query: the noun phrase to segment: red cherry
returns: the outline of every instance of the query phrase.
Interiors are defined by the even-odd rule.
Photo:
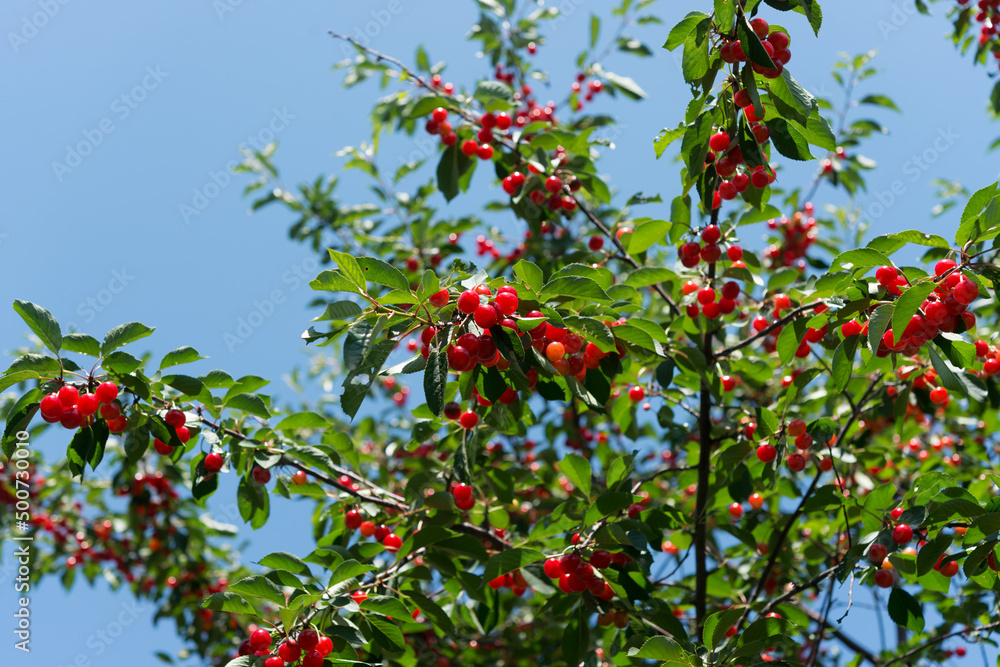
[[[281,657],[277,656],[273,656],[265,659],[262,667],[284,667],[285,661]]]
[[[222,455],[216,452],[211,452],[205,457],[204,466],[206,471],[211,474],[218,473],[223,467],[224,463],[224,459]]]
[[[545,574],[550,578],[555,579],[563,575],[563,571],[558,558],[550,558],[545,561],[544,569]]]
[[[880,566],[887,556],[888,552],[887,548],[883,545],[879,543],[873,543],[869,548],[868,553],[868,557],[871,562]]]
[[[947,389],[943,387],[937,387],[930,391],[930,400],[937,405],[943,404],[948,401],[949,395]]]
[[[259,466],[255,466],[252,472],[253,480],[258,484],[265,485],[271,480],[271,474],[269,470]]]
[[[935,275],[940,276],[953,269],[957,266],[953,260],[947,259],[943,259],[938,261],[935,265]]]
[[[471,410],[467,410],[461,414],[459,421],[461,426],[466,429],[472,429],[478,424],[479,418],[478,414]]]
[[[318,644],[316,648],[320,655],[325,657],[331,653],[333,649],[333,643],[330,638],[325,636],[320,636]]]
[[[756,453],[759,460],[765,463],[770,463],[776,458],[777,452],[776,448],[772,445],[767,443],[758,446]]]
[[[748,501],[751,507],[755,510],[759,510],[763,507],[764,501],[763,497],[758,493],[754,493],[749,496]]]
[[[730,517],[736,520],[741,519],[744,513],[743,508],[741,504],[737,502],[733,502],[729,507],[728,510]]]
[[[386,550],[392,553],[397,552],[402,545],[402,540],[398,535],[391,533],[382,540],[382,543]]]
[[[76,407],[67,407],[61,414],[59,421],[64,428],[72,430],[78,428],[82,425],[84,417],[83,416]]]
[[[552,193],[555,193],[560,191],[562,187],[562,182],[560,178],[554,175],[547,178],[544,184],[545,189]]]
[[[763,40],[767,37],[769,29],[769,24],[762,18],[757,18],[751,19],[750,25],[758,37]]]
[[[492,327],[498,322],[497,313],[493,306],[489,304],[483,304],[478,306],[474,314],[474,319],[477,325],[484,330]]]
[[[306,653],[302,659],[301,667],[322,667],[324,661],[324,657],[317,649]]]
[[[862,326],[857,320],[851,320],[841,325],[841,333],[846,338],[847,338],[861,334]]]
[[[893,586],[894,580],[892,571],[884,569],[878,569],[874,575],[874,581],[877,586],[883,588],[889,588]]]
[[[489,160],[493,158],[494,150],[492,146],[486,143],[484,143],[477,148],[477,156],[482,160]]]
[[[250,637],[250,647],[255,651],[259,651],[268,649],[271,646],[272,640],[270,633],[262,629],[258,629],[253,632]]]
[[[105,381],[96,388],[94,393],[101,403],[109,403],[113,401],[118,397],[119,390],[115,382]]]
[[[57,393],[50,393],[41,400],[40,409],[43,416],[52,421],[58,420],[64,411],[64,407]]]
[[[708,244],[715,244],[721,239],[721,231],[717,225],[707,225],[701,234],[702,241]]]
[[[183,411],[176,409],[169,409],[164,416],[164,421],[168,424],[175,427],[175,428],[183,426],[186,422],[186,417]]]
[[[805,458],[801,455],[797,453],[789,455],[786,462],[787,462],[789,469],[795,472],[799,472],[803,470],[805,466]]]
[[[897,524],[892,531],[892,538],[895,543],[901,545],[908,543],[912,538],[913,534],[913,530],[908,524]]]
[[[317,646],[319,638],[318,634],[315,630],[308,628],[301,631],[298,636],[297,639],[298,646],[303,650],[308,652],[314,650]]]
[[[726,150],[730,144],[730,138],[727,133],[720,131],[710,137],[709,143],[711,150],[712,150],[718,153]]]
[[[77,403],[77,408],[82,416],[89,416],[96,413],[98,410],[100,403],[96,396],[93,394],[87,393],[80,396]]]
[[[634,402],[638,402],[642,401],[645,397],[645,391],[643,387],[637,385],[630,388],[629,393],[628,391],[630,400]]]
[[[65,409],[76,405],[79,397],[79,392],[74,386],[66,385],[59,389],[58,396]]]
[[[175,429],[179,442],[186,443],[190,439],[191,435],[189,429],[184,426],[181,426]]]
[[[463,483],[459,483],[453,487],[452,494],[456,501],[461,501],[471,499],[473,496],[473,490],[471,486]]]
[[[345,514],[345,526],[352,530],[357,530],[361,525],[363,520],[361,515],[356,509],[350,509]]]
[[[477,154],[479,149],[479,144],[474,140],[470,139],[463,142],[461,146],[461,151],[465,156],[470,157]]]
[[[480,307],[480,295],[471,290],[465,290],[459,297],[457,306],[459,311],[465,314],[472,314]]]

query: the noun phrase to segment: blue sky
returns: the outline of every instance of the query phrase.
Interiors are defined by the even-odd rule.
[[[368,84],[344,93],[332,64],[352,53],[326,35],[327,28],[366,37],[372,46],[411,61],[418,43],[426,43],[433,61],[448,60],[447,79],[467,85],[490,72],[464,37],[477,12],[468,0],[268,3],[232,0],[162,3],[54,0],[7,0],[0,9],[0,78],[7,102],[1,108],[8,198],[0,224],[0,302],[21,298],[46,306],[62,321],[97,336],[123,321],[138,320],[158,328],[146,345],[158,355],[185,344],[212,358],[193,370],[223,368],[235,375],[251,373],[271,378],[274,395],[289,396],[280,376],[309,359],[298,336],[308,326],[310,291],[302,277],[317,271],[313,255],[286,238],[290,218],[277,208],[250,215],[241,191],[247,180],[226,172],[242,146],[277,138],[280,145],[276,160],[288,185],[338,171],[337,149],[368,139],[368,111],[378,91]],[[880,51],[875,64],[887,73],[863,84],[861,91],[892,95],[903,115],[874,109],[866,113],[891,127],[891,135],[873,139],[863,152],[879,163],[858,203],[885,206],[876,220],[876,234],[929,225],[933,178],[956,178],[973,190],[997,178],[997,165],[984,149],[997,133],[984,112],[991,81],[943,39],[948,27],[943,17],[917,17],[909,4],[848,1],[826,3],[826,24],[816,39],[802,17],[763,14],[793,31],[791,71],[808,90],[836,96],[828,74],[838,52]],[[601,164],[625,197],[639,190],[673,196],[677,188],[676,171],[668,160],[654,161],[652,139],[662,127],[676,125],[688,98],[674,55],[658,49],[668,29],[693,3],[659,2],[666,24],[632,31],[654,48],[655,58],[611,57],[605,68],[634,77],[650,95],[644,103],[597,101],[593,109],[617,115],[616,150],[606,151]],[[136,621],[99,656],[91,636],[113,624],[130,597],[79,585],[69,597],[51,580],[34,597],[33,665],[107,665],[146,660],[153,650],[180,648],[168,624],[152,630],[150,604],[137,610]],[[537,57],[553,74],[552,100],[563,99],[573,74],[572,61],[584,42],[589,15],[608,6],[595,0],[564,0],[565,18],[552,23]],[[254,534],[245,560],[257,560],[276,545],[303,552],[311,547],[306,517],[282,500],[270,525]],[[499,190],[480,174],[469,197],[452,202],[446,212],[470,212]],[[420,146],[406,137],[385,142],[381,163],[391,170]],[[4,349],[19,346],[24,326],[10,307],[0,307]],[[364,200],[363,181],[347,174],[339,195],[354,203]],[[243,320],[258,311],[264,315],[239,345],[232,342]],[[37,445],[52,456],[66,445],[54,435]],[[806,182],[809,174],[793,165],[786,183]],[[746,246],[758,246],[763,227],[749,230]],[[223,486],[216,506],[232,501],[234,489]],[[948,218],[934,222],[950,233],[956,223]],[[5,659],[15,653],[5,639],[0,650]],[[6,592],[0,610],[13,607]],[[650,207],[643,215],[669,215]]]

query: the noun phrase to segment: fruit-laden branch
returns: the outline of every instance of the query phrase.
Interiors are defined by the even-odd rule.
[[[695,509],[694,545],[696,562],[695,600],[696,624],[700,635],[704,624],[706,611],[708,572],[707,567],[707,533],[706,518],[709,501],[712,445],[711,432],[712,425],[711,412],[712,406],[711,387],[709,379],[703,374],[700,381],[699,430],[699,455]],[[701,351],[708,367],[714,364],[713,349],[713,332],[710,321],[706,320],[706,327]],[[716,274],[716,263],[710,263],[706,280],[707,284],[711,284]],[[711,224],[716,226],[720,208],[713,208],[711,218]]]
[[[930,647],[940,643],[952,637],[972,633],[1000,630],[1000,621],[996,621],[991,623],[971,628],[967,627],[961,630],[945,634],[934,638],[892,659],[882,663],[883,667],[887,667],[895,663],[905,661]]]
[[[777,561],[777,557],[781,552],[785,541],[799,517],[803,514],[805,505],[817,487],[819,479],[823,471],[818,470],[807,490],[803,495],[796,509],[785,524],[775,542],[770,548],[770,555],[762,573],[758,579],[745,611],[736,626],[741,627],[746,620],[751,608],[758,598]],[[866,402],[882,379],[881,372],[872,381],[842,426],[837,436],[837,442],[841,444],[848,431],[863,411]]]
[[[627,252],[615,233],[610,230],[567,186],[563,184],[563,192],[572,198],[583,213],[608,239],[612,241],[623,258],[634,268],[641,268],[642,264]],[[378,61],[383,61],[393,64],[404,74],[413,79],[422,87],[432,90],[432,86],[412,70],[399,60],[363,45],[350,36],[343,35],[332,31],[328,31],[331,37],[349,42],[359,49],[371,55]],[[657,283],[652,286],[654,290],[667,304],[674,315],[679,315],[681,311],[678,306],[661,284]],[[460,107],[456,110],[467,122],[476,123],[476,118],[464,108]],[[505,137],[500,137],[499,143],[512,151],[517,151],[517,146],[513,141]]]
[[[566,190],[586,217],[608,238],[612,241],[623,258],[634,268],[641,268],[642,264],[639,262],[627,252],[615,233],[610,230],[603,222],[592,213],[576,195]],[[680,310],[677,304],[669,295],[660,283],[652,285],[654,290],[669,306],[674,315],[680,315]],[[717,217],[713,214],[713,220]],[[714,264],[710,266],[714,268]]]
[[[817,301],[801,305],[789,311],[786,315],[772,323],[752,336],[737,343],[729,347],[719,350],[715,355],[715,359],[721,359],[727,357],[734,352],[750,345],[756,341],[765,337],[775,330],[785,325],[806,311],[814,309],[825,304],[825,300],[817,300]]]

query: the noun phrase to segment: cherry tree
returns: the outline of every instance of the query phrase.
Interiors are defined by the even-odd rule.
[[[266,393],[267,379],[215,370],[188,376],[177,367],[204,360],[191,346],[156,355],[139,351],[154,328],[132,321],[99,336],[62,329],[53,313],[31,302],[13,302],[34,340],[0,377],[5,396],[0,528],[4,538],[31,534],[39,551],[38,574],[59,577],[65,587],[102,578],[158,605],[157,618],[172,619],[194,658],[232,667],[348,665],[806,665],[938,663],[996,643],[1000,503],[996,473],[1000,357],[995,290],[1000,219],[999,184],[949,190],[934,227],[956,230],[948,237],[916,229],[871,237],[853,205],[821,205],[824,195],[858,193],[874,163],[861,153],[864,142],[884,129],[857,108],[897,109],[890,98],[873,91],[871,53],[842,59],[835,69],[836,99],[815,97],[791,76],[792,48],[820,31],[824,14],[816,0],[715,0],[668,28],[647,1],[624,0],[603,18],[595,16],[562,101],[543,105],[534,91],[548,82],[545,31],[558,9],[515,0],[477,0],[480,16],[470,35],[491,70],[477,82],[452,82],[422,47],[410,61],[331,32],[357,54],[341,64],[347,87],[375,79],[385,91],[372,110],[372,140],[343,150],[344,166],[371,180],[369,191],[342,199],[333,177],[286,188],[275,165],[275,146],[249,154],[241,167],[259,206],[283,206],[293,218],[289,236],[313,248],[326,267],[310,284],[322,309],[302,337],[324,352],[303,382],[342,387],[337,394],[288,404]],[[678,175],[663,194],[636,193],[598,168],[614,118],[590,111],[592,101],[610,96],[642,103],[641,83],[607,68],[625,56],[650,57],[654,50],[632,35],[658,27],[681,66],[691,101],[635,159]],[[275,551],[249,566],[236,564],[233,520],[257,529],[269,521],[271,502],[290,502],[313,518],[315,548],[307,554]],[[956,3],[955,40],[968,49],[972,17],[981,24],[976,60],[996,52],[995,2]],[[374,146],[386,134],[431,138],[431,154],[387,173]],[[236,515],[222,521],[205,510],[224,476],[237,479]],[[896,626],[894,640],[877,645],[842,625],[848,614]],[[64,460],[44,461],[23,444],[52,429],[68,441]],[[495,198],[465,216],[447,207],[475,183],[492,185]],[[797,187],[784,169],[793,161],[812,164],[814,177]]]

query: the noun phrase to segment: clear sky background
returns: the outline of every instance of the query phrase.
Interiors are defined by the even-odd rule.
[[[247,178],[226,173],[241,145],[278,138],[277,163],[287,186],[339,171],[338,149],[369,138],[368,112],[378,91],[370,84],[344,92],[331,65],[352,53],[326,35],[326,29],[367,36],[372,46],[411,61],[417,44],[426,43],[433,61],[447,60],[446,78],[464,86],[491,72],[464,37],[478,12],[469,0],[263,3],[246,0],[157,3],[66,0],[6,0],[0,8],[0,80],[6,202],[0,221],[0,303],[22,298],[48,307],[60,321],[98,337],[124,321],[137,320],[158,328],[153,337],[134,347],[159,354],[189,344],[211,358],[192,371],[223,368],[234,375],[254,373],[274,380],[268,389],[279,399],[291,396],[280,377],[309,358],[299,337],[313,315],[305,306],[312,296],[300,273],[317,272],[311,252],[286,238],[290,217],[277,208],[251,215],[241,193]],[[816,39],[800,15],[763,14],[793,31],[791,71],[808,90],[838,99],[828,74],[839,52],[880,51],[875,64],[887,73],[866,82],[860,90],[893,96],[903,115],[872,108],[864,113],[888,125],[891,135],[874,138],[862,151],[880,164],[857,202],[864,207],[882,203],[875,234],[933,225],[949,237],[956,226],[952,216],[930,223],[933,178],[957,179],[973,190],[997,179],[998,160],[985,149],[998,133],[985,112],[991,80],[943,38],[948,29],[940,2],[931,18],[916,15],[911,5],[845,0],[825,3],[825,26]],[[80,584],[67,596],[54,580],[45,582],[33,598],[34,633],[30,657],[13,650],[8,613],[14,606],[7,553],[0,570],[0,661],[6,665],[84,665],[155,664],[152,651],[180,649],[170,625],[152,628],[153,605],[140,606],[135,622],[102,653],[87,639],[116,620],[132,596]],[[672,197],[677,189],[676,167],[666,159],[655,161],[651,141],[662,127],[676,125],[689,98],[674,55],[658,48],[672,24],[693,6],[710,12],[710,3],[663,0],[656,7],[666,24],[631,31],[654,48],[655,58],[612,55],[605,68],[634,77],[650,95],[646,102],[599,100],[593,108],[619,118],[615,151],[605,151],[602,166],[624,198],[639,190]],[[552,23],[536,58],[553,73],[552,100],[565,97],[591,12],[606,13],[609,3],[592,0],[564,0],[565,18]],[[244,558],[251,562],[279,548],[302,553],[312,548],[307,514],[278,499],[269,525],[251,536]],[[245,341],[235,346],[225,338],[278,290],[282,300]],[[469,196],[453,201],[447,212],[470,213],[499,190],[480,173]],[[21,345],[24,326],[13,310],[0,304],[1,349]],[[380,164],[392,171],[420,145],[404,137],[386,142]],[[362,180],[348,174],[338,193],[346,202],[363,202]],[[53,457],[67,445],[54,433],[36,445]],[[879,645],[870,625],[854,621],[850,627],[871,646]],[[228,484],[215,497],[217,510],[234,501],[234,485]],[[787,170],[786,184],[807,183],[809,173],[798,167]],[[748,229],[746,246],[759,248],[764,226]],[[78,159],[66,154],[82,142],[93,148]],[[646,208],[642,215],[668,217],[668,209]],[[501,216],[490,222],[515,230],[513,220]],[[184,219],[183,205],[199,211]],[[817,201],[831,200],[826,188]]]

